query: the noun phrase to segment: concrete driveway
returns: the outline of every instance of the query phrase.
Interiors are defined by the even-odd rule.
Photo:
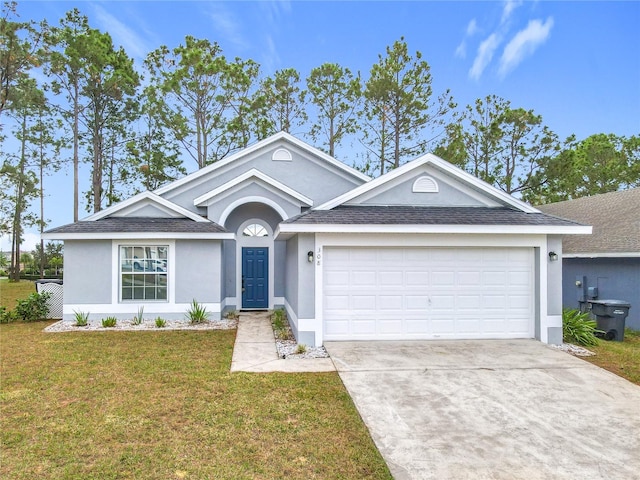
[[[640,387],[586,362],[533,340],[487,341],[329,342],[325,344],[344,383],[395,479],[573,479],[640,479]]]

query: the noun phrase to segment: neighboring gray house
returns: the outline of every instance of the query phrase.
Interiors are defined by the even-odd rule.
[[[543,212],[593,226],[593,235],[578,235],[565,238],[563,245],[563,303],[566,307],[577,308],[580,302],[589,296],[589,287],[597,287],[598,299],[618,299],[627,301],[632,304],[625,325],[640,331],[640,187],[628,190],[597,195],[537,207]]]
[[[43,238],[65,240],[64,320],[71,321],[75,311],[89,312],[93,322],[108,315],[130,319],[143,304],[145,315],[182,318],[193,298],[218,317],[228,310],[285,308],[298,342],[317,346],[328,340],[417,339],[535,338],[547,343],[561,342],[561,262],[551,260],[550,251],[562,255],[562,235],[590,233],[590,227],[548,216],[429,153],[374,180],[286,133],[279,133],[153,192],[142,193],[76,223],[49,230]]]

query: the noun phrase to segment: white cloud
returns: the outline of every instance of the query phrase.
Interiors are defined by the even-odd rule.
[[[522,0],[506,0],[504,4],[501,21],[501,25],[507,22],[515,9],[522,5]]]
[[[468,37],[473,35],[479,31],[479,28],[478,28],[476,19],[474,17],[469,23],[466,30],[466,34]]]
[[[143,60],[152,49],[147,44],[142,37],[138,35],[135,31],[123,23],[98,5],[93,6],[96,20],[104,31],[110,34],[116,46],[121,45],[129,55],[136,59]]]
[[[549,36],[554,23],[553,18],[549,17],[543,24],[540,20],[531,20],[525,29],[519,31],[505,47],[500,60],[500,64],[498,72],[500,76],[504,77],[509,72],[515,68],[525,57],[530,55],[541,45],[547,40]]]
[[[222,37],[224,39],[220,43],[224,50],[225,42],[233,44],[236,48],[245,49],[249,48],[249,43],[242,34],[240,25],[234,17],[233,13],[229,10],[221,3],[212,3],[208,5],[208,15],[211,19],[216,30],[216,38]]]
[[[265,39],[266,47],[265,55],[263,57],[262,64],[264,68],[264,72],[268,74],[274,73],[280,63],[280,58],[277,52],[276,46],[272,36],[268,34]]]
[[[479,30],[476,19],[470,20],[466,28],[465,37],[458,46],[455,51],[455,56],[462,59],[466,58],[466,42],[467,38],[472,36],[476,34]]]
[[[493,33],[488,37],[479,45],[476,57],[469,73],[470,78],[478,80],[485,69],[491,61],[494,53],[501,41],[500,37],[497,33]]]

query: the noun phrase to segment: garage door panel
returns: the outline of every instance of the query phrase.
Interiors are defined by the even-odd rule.
[[[323,314],[325,326],[325,340],[427,338],[528,338],[533,336],[534,305],[533,300],[533,248],[347,248],[327,247],[324,252],[323,279]]]

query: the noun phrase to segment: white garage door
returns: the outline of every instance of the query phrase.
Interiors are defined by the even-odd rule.
[[[534,337],[534,256],[532,248],[325,248],[323,272],[324,340],[419,339],[530,338]]]

